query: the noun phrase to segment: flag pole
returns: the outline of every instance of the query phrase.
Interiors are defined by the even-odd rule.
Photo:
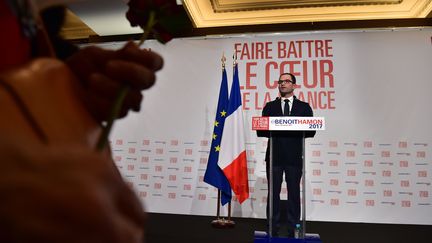
[[[235,222],[231,220],[231,200],[228,205],[228,221],[232,221],[233,223]]]
[[[230,226],[228,227],[233,227],[235,226],[235,222],[231,219],[231,200],[228,204],[228,215],[227,224]],[[233,54],[233,71],[234,69],[234,68],[237,63],[237,57],[235,51]]]
[[[235,223],[235,222],[231,220],[231,201],[229,202],[228,209],[228,219],[221,218],[220,215],[221,195],[221,191],[222,190],[218,189],[217,206],[217,218],[211,222],[211,225],[216,228],[230,228],[234,227]],[[221,60],[222,68],[223,69],[225,69],[226,59],[224,52],[223,52]]]
[[[221,191],[222,190],[218,189],[218,193],[217,206],[217,218],[219,221],[220,217],[220,207],[221,195]]]

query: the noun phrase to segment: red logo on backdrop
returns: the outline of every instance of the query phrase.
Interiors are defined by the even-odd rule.
[[[120,156],[114,156],[114,161],[117,162],[121,161],[122,157]]]
[[[426,156],[426,152],[424,151],[417,151],[416,156],[418,158],[425,158]]]
[[[428,191],[420,191],[419,194],[420,198],[428,198],[429,196],[428,195]]]
[[[146,174],[141,174],[140,177],[141,180],[147,180],[148,179],[148,175]]]
[[[363,144],[364,147],[367,148],[372,148],[372,141],[365,141]]]
[[[176,181],[176,175],[169,175],[169,181]]]
[[[136,150],[135,148],[129,148],[128,151],[128,153],[133,154],[137,151]]]
[[[207,158],[200,158],[200,164],[207,164]]]
[[[408,167],[408,161],[400,161],[399,165],[401,166],[399,167]]]
[[[156,166],[155,167],[155,171],[158,172],[162,172],[163,167],[160,165]]]
[[[330,160],[330,166],[338,166],[338,162],[339,164],[338,160]]]
[[[203,182],[204,176],[199,176],[199,182]]]
[[[268,130],[269,128],[269,117],[252,117],[252,130]]]
[[[168,198],[171,199],[175,199],[176,197],[176,193],[168,193]]]
[[[208,140],[201,140],[200,143],[201,146],[208,146],[209,142]]]
[[[127,165],[127,170],[132,171],[134,170],[134,165]]]
[[[375,201],[373,200],[366,200],[365,204],[366,202],[366,206],[374,206],[375,205]]]
[[[184,172],[192,172],[192,167],[191,166],[188,166],[184,167]]]
[[[400,141],[398,145],[399,148],[407,148],[407,142],[403,141]]]
[[[149,145],[150,144],[150,140],[143,140],[142,143],[142,145]]]
[[[314,169],[313,172],[313,176],[321,176],[321,170],[319,169]]]
[[[404,207],[411,207],[411,201],[405,200],[401,202],[401,206]]]
[[[357,190],[355,189],[348,189],[348,196],[356,196],[357,194]]]
[[[115,144],[118,145],[123,145],[123,140],[121,139],[117,139]]]
[[[254,152],[256,151],[252,150],[246,150],[247,154],[247,157],[253,157],[254,156]]]
[[[347,151],[346,154],[347,157],[355,157],[355,151]]]
[[[177,163],[178,159],[177,157],[171,157],[170,159],[170,163],[175,163],[173,164]]]
[[[138,195],[140,196],[138,197],[145,198],[147,196],[147,192],[145,191],[139,191]]]
[[[329,143],[329,147],[334,148],[338,147],[338,142],[336,141],[330,141]]]
[[[252,175],[253,173],[254,175],[254,168],[248,168],[248,174]]]
[[[187,191],[191,190],[191,185],[189,184],[185,184],[183,188],[183,190],[187,190]]]
[[[390,157],[390,151],[382,151],[381,153],[381,157],[385,157],[386,158]]]
[[[185,155],[192,155],[192,149],[188,148],[190,149],[185,149]]]
[[[418,171],[418,177],[427,177],[427,171]]]
[[[170,145],[173,146],[177,146],[179,143],[179,141],[177,140],[171,140]]]
[[[402,180],[400,184],[402,188],[403,187],[409,187],[410,185],[409,181],[407,180]]]
[[[347,170],[347,176],[356,176],[356,170]]]
[[[143,157],[141,157],[141,162],[147,163],[148,161],[149,163],[149,157],[145,156]]]
[[[382,176],[385,177],[391,177],[391,170],[383,170],[382,172]]]
[[[392,197],[392,190],[384,190],[383,192],[383,196],[386,197]]]
[[[331,199],[330,202],[331,205],[334,206],[338,206],[339,204],[339,199]]]
[[[318,151],[312,151],[312,156],[315,157],[320,157],[321,155],[321,151],[317,150]]]
[[[154,185],[154,189],[161,189],[161,183],[155,183]]]
[[[339,180],[337,179],[331,179],[330,181],[330,185],[334,186],[338,186],[339,184]]]
[[[156,154],[160,155],[163,154],[163,148],[157,148],[156,150]]]
[[[365,160],[364,162],[364,166],[367,167],[372,167],[373,165],[373,161],[371,160]]]
[[[313,191],[313,195],[322,195],[322,191],[321,188],[314,188]]]
[[[373,187],[374,185],[374,180],[365,180],[365,186],[369,187]]]
[[[199,200],[203,201],[206,200],[206,194],[199,194],[198,196],[198,200]]]

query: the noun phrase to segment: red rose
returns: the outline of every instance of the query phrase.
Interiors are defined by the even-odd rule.
[[[154,21],[151,25],[151,29],[146,31],[151,31],[156,39],[162,43],[170,41],[175,34],[181,33],[185,30],[191,27],[190,21],[184,11],[183,7],[177,5],[175,0],[131,0],[128,4],[129,8],[126,14],[126,17],[132,26],[139,26],[143,29],[147,28],[150,20],[150,13],[154,14]]]

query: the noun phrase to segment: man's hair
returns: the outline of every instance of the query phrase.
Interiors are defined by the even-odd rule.
[[[296,83],[296,78],[293,74],[289,73],[284,73],[280,74],[279,80],[281,76],[286,75],[290,75],[292,80],[295,85]]]

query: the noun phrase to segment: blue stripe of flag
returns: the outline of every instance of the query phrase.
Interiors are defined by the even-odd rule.
[[[220,168],[217,163],[219,158],[219,153],[216,149],[217,146],[220,146],[225,120],[228,115],[228,113],[224,116],[222,116],[222,112],[227,112],[228,98],[228,85],[227,76],[225,68],[223,68],[222,77],[216,114],[215,122],[219,122],[217,126],[215,125],[212,137],[212,141],[206,170],[204,177],[204,181],[209,184],[217,188],[221,191],[221,204],[224,205],[231,201],[232,194],[230,185],[228,180]],[[214,134],[217,137],[213,138]]]

